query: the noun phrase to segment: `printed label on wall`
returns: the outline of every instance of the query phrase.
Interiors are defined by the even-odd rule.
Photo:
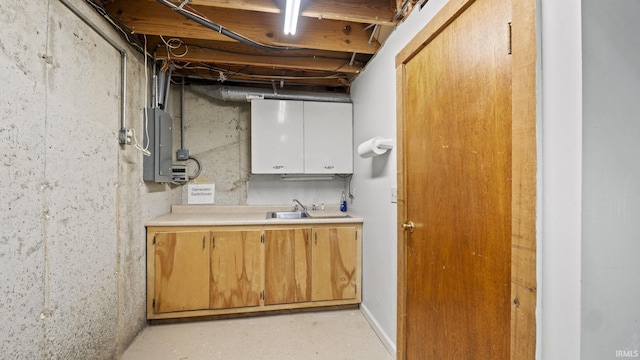
[[[212,184],[188,184],[188,204],[214,204],[215,190],[215,184],[211,183]]]

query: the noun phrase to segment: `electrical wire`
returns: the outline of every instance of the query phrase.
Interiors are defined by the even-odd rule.
[[[230,38],[258,49],[266,51],[286,51],[294,48],[287,47],[275,46],[263,44],[227,29],[220,25],[211,21],[204,16],[196,13],[194,9],[188,6],[190,10],[186,10],[177,5],[174,4],[167,0],[156,0],[161,4],[168,7],[187,18],[199,24]]]
[[[353,175],[353,174],[344,175],[336,174],[338,177],[346,179],[347,183],[348,195],[349,199],[353,200],[356,197],[352,194],[351,189],[351,182]]]
[[[241,71],[234,72],[232,76],[239,75],[251,78],[262,79],[274,79],[278,80],[282,79],[287,80],[306,80],[339,79],[347,77],[342,73],[329,75],[317,76],[292,76],[262,75],[243,73],[241,69]],[[180,66],[175,66],[178,68],[190,70],[196,70],[196,69],[220,72],[225,72],[228,70],[214,66],[202,63],[192,66],[188,64]],[[231,76],[230,76],[225,77],[230,80]],[[248,67],[246,67],[242,70],[244,70]]]
[[[132,40],[129,35],[135,33],[128,29],[121,23],[110,16],[104,7],[96,3],[92,0],[84,0],[92,7],[116,29],[120,32],[123,38],[130,44],[135,47],[141,52],[147,56],[146,47],[143,50],[142,46],[136,38],[134,37],[135,40]]]
[[[131,128],[135,145],[134,144],[134,148],[138,150],[145,156],[151,156],[151,154],[149,150],[148,149],[148,145],[147,143],[147,148],[143,148],[139,143],[136,137],[134,128]],[[148,135],[146,138],[148,143]],[[145,127],[146,129],[146,124]]]
[[[192,180],[196,178],[200,175],[202,168],[200,161],[196,158],[192,156],[190,156],[189,155],[188,160],[193,160],[197,165],[197,170],[194,175],[189,175],[189,180]]]
[[[163,36],[159,35],[160,39],[165,45],[169,61],[172,55],[175,58],[180,58],[186,56],[189,50],[188,47],[181,39],[177,38],[170,38],[169,40],[165,40]],[[173,50],[182,47],[180,46],[184,46],[185,50],[182,54],[176,54]]]

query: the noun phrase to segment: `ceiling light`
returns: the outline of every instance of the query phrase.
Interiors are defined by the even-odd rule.
[[[284,35],[295,35],[297,26],[298,19],[301,0],[287,0],[286,3],[285,19],[284,28]]]

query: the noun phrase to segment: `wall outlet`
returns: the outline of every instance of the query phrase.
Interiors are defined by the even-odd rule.
[[[122,128],[119,133],[119,143],[122,145],[131,145],[132,141],[133,133],[132,129]]]
[[[392,186],[391,189],[391,202],[393,203],[397,203],[398,201],[397,186]]]

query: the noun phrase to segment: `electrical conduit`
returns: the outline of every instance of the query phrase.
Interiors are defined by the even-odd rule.
[[[121,128],[119,134],[119,141],[122,146],[130,143],[127,133],[126,106],[127,94],[126,90],[127,86],[127,58],[128,54],[125,48],[120,46],[78,9],[67,0],[60,0],[60,2],[92,29],[95,32],[99,35],[121,54]]]

